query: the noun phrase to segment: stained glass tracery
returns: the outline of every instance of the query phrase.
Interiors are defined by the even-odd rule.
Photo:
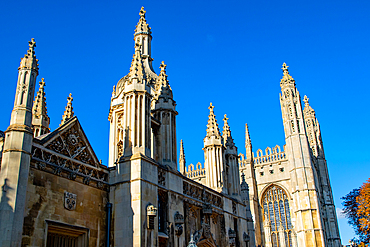
[[[273,247],[292,247],[292,229],[290,211],[289,200],[285,191],[279,186],[273,185],[264,193],[262,198],[263,206],[263,215],[267,216],[267,220],[269,220],[271,228],[271,242]],[[282,225],[284,230],[284,236],[279,236],[279,229],[280,221]],[[280,246],[280,241],[278,240],[282,237],[285,241],[286,246]]]

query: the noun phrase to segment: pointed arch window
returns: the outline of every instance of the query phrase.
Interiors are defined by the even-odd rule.
[[[271,228],[271,239],[272,247],[292,247],[292,226],[291,221],[289,200],[286,192],[279,186],[273,185],[265,191],[262,197],[263,209],[263,215],[267,216],[264,221],[267,219]],[[283,241],[279,238],[285,238],[285,246],[280,246]],[[283,231],[283,235],[279,232],[280,224],[282,225]]]

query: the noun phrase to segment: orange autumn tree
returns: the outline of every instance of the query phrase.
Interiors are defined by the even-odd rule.
[[[370,177],[361,187],[353,190],[345,196],[340,199],[344,200],[343,202],[343,211],[347,219],[349,224],[352,225],[358,238],[351,239],[354,246],[367,246],[370,242]]]
[[[359,229],[363,234],[369,238],[370,234],[370,178],[360,187],[359,191],[359,195],[356,197],[356,201],[358,205],[357,215],[359,220]]]

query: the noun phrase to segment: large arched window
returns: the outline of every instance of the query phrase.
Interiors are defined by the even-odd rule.
[[[292,228],[290,212],[289,200],[285,191],[281,187],[273,185],[265,191],[262,197],[263,210],[264,220],[268,220],[270,224],[271,234],[271,239],[272,247],[292,247]],[[281,231],[279,232],[280,223],[282,224],[284,236],[282,236]],[[281,241],[281,237],[285,237],[285,241]],[[285,246],[281,246],[281,242],[285,242]]]

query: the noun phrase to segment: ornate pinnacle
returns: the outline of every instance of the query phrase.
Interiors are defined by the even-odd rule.
[[[280,85],[282,88],[288,86],[286,85],[291,85],[295,86],[295,81],[291,75],[289,73],[288,69],[289,65],[288,67],[285,62],[284,62],[281,69],[283,70],[283,78],[281,80]]]
[[[210,111],[207,127],[207,137],[215,136],[216,138],[221,136],[220,135],[220,134],[217,121],[215,117],[213,109],[214,109],[214,107],[211,102],[210,105],[208,108]]]
[[[159,81],[160,81],[162,85],[167,86],[168,82],[167,78],[166,69],[167,65],[166,65],[163,60],[160,66],[160,70]]]
[[[48,115],[47,114],[46,101],[44,89],[45,83],[44,79],[43,77],[39,83],[39,89],[35,98],[35,100],[33,106],[33,114],[37,117],[43,116],[47,119],[49,119]]]
[[[303,100],[305,104],[305,106],[303,110],[303,111],[305,118],[309,118],[310,117],[315,118],[315,112],[313,108],[309,105],[309,98],[305,95]]]
[[[141,49],[141,44],[138,42],[136,42],[135,45],[135,52],[131,63],[130,72],[130,77],[133,78],[144,77],[144,70],[142,62]]]
[[[248,125],[246,122],[245,127],[245,144],[246,146],[250,146],[251,145],[251,141],[249,131]]]
[[[224,142],[226,146],[234,146],[234,144],[233,140],[231,136],[231,132],[230,127],[228,123],[228,119],[226,113],[224,116],[224,121],[223,134],[222,132],[223,136]]]
[[[38,60],[36,59],[35,52],[36,43],[34,38],[32,38],[31,41],[27,42],[29,43],[29,50],[28,48],[27,53],[21,60],[19,69],[23,68],[28,69],[35,69],[38,76]]]
[[[141,7],[139,14],[140,16],[139,22],[137,23],[134,36],[138,35],[139,34],[151,34],[151,29],[147,23],[145,17],[146,10],[145,12],[144,7]]]
[[[30,42],[29,40],[29,49],[33,54],[34,52],[34,48],[36,47],[36,43],[34,38],[32,38]]]
[[[226,114],[224,114],[224,118],[223,119],[224,121],[223,134],[224,137],[228,137],[232,135],[231,134],[230,128],[228,124],[228,119]]]
[[[180,145],[180,159],[185,159],[185,155],[184,150],[183,141],[181,138]]]
[[[183,141],[181,138],[180,145],[180,156],[179,158],[180,168],[182,164],[182,167],[183,165],[182,169],[185,169],[185,162],[186,164],[185,155],[183,143]],[[182,172],[182,173],[186,170],[180,172]]]
[[[65,109],[64,114],[62,117],[62,120],[60,126],[66,123],[69,119],[73,117],[74,115],[72,104],[73,98],[71,93],[70,93],[68,98],[67,99],[67,105]]]

